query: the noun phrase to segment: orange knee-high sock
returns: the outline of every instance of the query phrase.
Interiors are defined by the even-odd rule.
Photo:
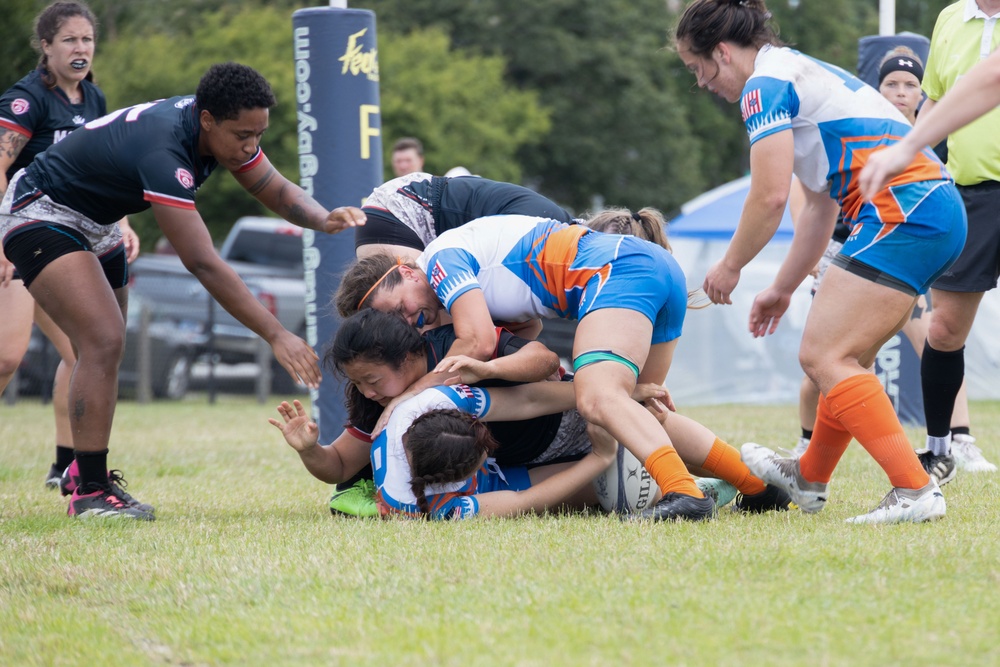
[[[742,462],[740,452],[730,445],[720,439],[716,438],[704,463],[701,467],[711,472],[717,477],[730,483],[745,495],[755,495],[764,491],[766,487],[763,481],[753,475],[747,466]]]
[[[645,468],[657,483],[663,494],[675,492],[700,498],[704,496],[674,448],[670,446],[664,446],[653,452],[644,463]]]
[[[851,377],[839,383],[828,392],[827,401],[832,413],[850,433],[854,436],[885,471],[894,487],[916,489],[928,485],[929,479],[911,445],[879,380],[873,374],[863,373]]]
[[[834,470],[851,442],[852,435],[833,414],[826,398],[821,394],[819,398],[817,416],[809,446],[805,453],[799,459],[800,472],[806,481],[828,483]]]

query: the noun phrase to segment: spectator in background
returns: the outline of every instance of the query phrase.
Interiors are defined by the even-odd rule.
[[[968,239],[960,257],[931,287],[933,311],[921,363],[921,379],[924,396],[928,454],[923,457],[924,466],[937,478],[947,480],[953,476],[956,464],[969,471],[996,471],[996,466],[986,460],[970,435],[950,428],[956,399],[964,380],[964,347],[984,293],[996,287],[1000,271],[1000,158],[1000,111],[993,110],[965,128],[954,131],[948,138],[948,169],[957,184],[968,218]],[[942,9],[933,32],[927,66],[922,82],[927,98],[917,126],[922,125],[935,104],[977,63],[987,58],[1000,42],[1000,32],[993,29],[1000,12],[1000,0],[962,0]]]
[[[96,20],[89,8],[78,2],[57,2],[49,5],[36,17],[32,44],[41,53],[37,67],[0,96],[0,198],[16,172],[30,164],[38,154],[84,124],[107,114],[104,94],[93,82],[92,66],[96,39]],[[68,403],[70,376],[76,360],[70,340],[35,302],[12,265],[0,260],[0,393],[4,390],[16,371],[29,346],[33,320],[52,343],[61,358],[56,372],[53,390],[53,407],[55,415],[55,459],[46,475],[45,486],[58,489],[63,471],[72,464],[74,455]],[[121,231],[125,256],[130,263],[139,253],[139,240],[125,217],[116,224]],[[104,260],[110,260],[122,250],[114,249]]]
[[[423,145],[418,139],[411,137],[405,137],[398,140],[393,147],[391,157],[392,168],[395,176],[400,177],[415,172],[423,171],[424,165],[424,150]]]

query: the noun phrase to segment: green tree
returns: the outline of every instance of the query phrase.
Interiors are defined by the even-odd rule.
[[[200,14],[190,33],[154,32],[152,28],[123,30],[117,40],[104,44],[101,55],[102,83],[111,109],[175,95],[193,94],[202,74],[213,63],[236,59],[259,70],[273,86],[278,104],[271,112],[269,129],[262,142],[264,150],[275,167],[293,181],[298,179],[297,133],[292,56],[292,27],[288,12],[266,7],[241,10],[231,5],[218,11]],[[198,192],[198,207],[214,238],[221,239],[239,216],[265,214],[265,208],[246,192],[221,168]],[[152,215],[147,211],[132,218],[147,247],[160,235]]]
[[[550,128],[548,113],[540,107],[537,92],[518,89],[504,82],[505,61],[500,57],[480,55],[467,49],[452,49],[448,38],[440,29],[429,29],[398,36],[390,31],[379,32],[380,88],[383,146],[388,152],[396,139],[405,136],[418,136],[425,145],[426,170],[439,174],[456,165],[463,165],[475,173],[497,180],[519,181],[522,175],[516,152],[523,147],[537,145]],[[392,177],[386,158],[386,178]]]
[[[528,183],[579,211],[599,202],[638,207],[649,205],[670,209],[703,189],[703,154],[687,104],[689,84],[678,77],[676,56],[662,51],[670,19],[661,0],[549,0],[544,3],[514,3],[492,0],[469,3],[459,0],[371,0],[365,5],[375,11],[381,26],[388,26],[393,32],[413,29],[413,21],[440,26],[450,34],[454,44],[505,57],[508,79],[519,89],[536,91],[542,103],[551,110],[552,129],[545,140],[520,152]],[[697,104],[698,112],[717,119],[722,112],[712,105]],[[738,130],[722,130],[723,141],[737,141]],[[736,174],[739,166],[727,164],[720,176]],[[711,154],[707,159],[714,169],[721,164]]]
[[[0,60],[3,64],[0,74],[0,90],[5,90],[36,66],[39,55],[31,48],[30,43],[33,33],[33,19],[44,5],[28,0],[11,0],[10,6],[4,8],[3,19],[0,23]]]

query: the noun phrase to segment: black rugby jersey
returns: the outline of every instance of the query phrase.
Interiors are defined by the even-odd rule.
[[[551,445],[558,431],[562,418],[562,412],[524,420],[503,422],[499,421],[484,422],[499,446],[493,455],[500,465],[522,465],[537,458]],[[428,354],[428,373],[441,361],[457,338],[452,325],[444,325],[427,331],[422,334]],[[496,358],[513,354],[529,342],[502,328],[497,327],[497,344],[492,357]],[[484,387],[495,386],[510,386],[518,383],[498,380],[488,380],[475,385]]]
[[[567,211],[539,193],[519,185],[476,177],[441,177],[435,176],[428,180],[415,181],[401,188],[400,192],[425,206],[432,214],[437,234],[463,225],[471,220],[491,215],[516,214],[542,217],[572,224],[573,218]]]
[[[26,171],[31,183],[55,201],[81,213],[99,224],[111,224],[125,216],[147,209],[153,203],[194,210],[195,193],[217,166],[215,158],[198,155],[200,128],[194,96],[180,96],[118,110],[87,124],[81,129],[37,156]],[[262,159],[263,151],[259,150],[242,168],[250,169]]]
[[[80,104],[72,104],[60,88],[49,89],[42,79],[40,70],[33,70],[10,88],[0,97],[0,127],[28,137],[28,141],[6,173],[8,183],[16,172],[30,164],[37,155],[89,121],[99,118],[107,113],[105,96],[97,86],[86,80],[80,82],[83,100]]]

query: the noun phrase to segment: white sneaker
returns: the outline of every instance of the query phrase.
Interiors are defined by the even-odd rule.
[[[804,454],[810,443],[810,439],[800,437],[791,453],[793,458],[798,459]]]
[[[781,458],[774,451],[755,443],[744,443],[741,448],[741,457],[752,473],[766,483],[779,487],[788,493],[793,503],[806,513],[817,513],[824,507],[827,499],[827,484],[807,481],[802,478],[797,458]]]
[[[970,472],[994,472],[998,470],[997,466],[985,459],[980,448],[975,445],[975,437],[965,434],[953,434],[951,440],[951,447],[957,468]]]
[[[893,488],[875,509],[866,514],[853,517],[845,520],[849,523],[882,524],[910,522],[918,523],[942,518],[946,512],[946,503],[936,480],[931,478],[930,482],[921,489]]]

